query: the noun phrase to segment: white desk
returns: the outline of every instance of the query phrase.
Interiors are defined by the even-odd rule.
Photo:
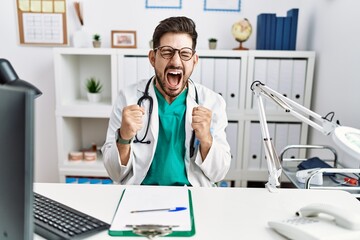
[[[278,193],[270,193],[264,188],[190,188],[192,193],[195,223],[196,233],[192,238],[170,237],[163,237],[158,239],[170,239],[174,240],[187,239],[197,239],[201,240],[222,239],[230,240],[247,239],[285,239],[268,227],[267,223],[269,220],[284,219],[292,217],[297,210],[306,205],[312,203],[326,203],[340,206],[347,209],[360,213],[360,202],[353,196],[345,191],[331,190],[280,189]],[[110,224],[122,192],[125,186],[115,185],[50,184],[44,183],[34,183],[34,191],[39,193],[84,212]],[[88,239],[138,239],[129,237],[110,237],[106,230]],[[36,235],[35,239],[43,239]]]

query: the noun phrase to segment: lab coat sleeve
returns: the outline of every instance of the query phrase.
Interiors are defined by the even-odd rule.
[[[130,157],[128,164],[125,166],[121,164],[120,157],[117,146],[115,138],[115,132],[121,125],[122,115],[122,111],[123,107],[127,105],[124,95],[120,92],[115,104],[114,104],[112,112],[110,116],[106,139],[105,143],[102,148],[103,157],[104,165],[110,177],[113,181],[117,183],[121,183],[124,179],[132,175],[132,157]]]
[[[228,121],[226,111],[226,104],[223,98],[218,95],[214,105],[211,107],[212,111],[211,134],[212,132],[213,141],[212,145],[206,157],[203,162],[201,156],[200,151],[197,151],[195,162],[203,172],[210,181],[214,183],[220,181],[224,179],[230,167],[231,160],[230,147],[227,141],[226,136],[225,130],[228,124]]]

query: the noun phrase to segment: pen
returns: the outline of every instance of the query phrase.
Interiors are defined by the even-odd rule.
[[[155,209],[137,210],[134,210],[129,213],[135,213],[150,212],[164,211],[171,212],[175,212],[184,210],[188,209],[185,207],[177,207],[173,208],[169,208]]]

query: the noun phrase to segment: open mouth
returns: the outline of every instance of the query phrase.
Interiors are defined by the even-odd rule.
[[[170,88],[174,89],[178,88],[179,84],[181,83],[182,75],[183,75],[181,70],[177,70],[174,69],[170,70],[169,70],[166,75],[167,83],[169,84]]]

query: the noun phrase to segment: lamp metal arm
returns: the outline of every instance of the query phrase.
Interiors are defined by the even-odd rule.
[[[257,103],[260,123],[267,164],[269,175],[268,183],[266,185],[270,192],[275,192],[277,187],[280,185],[279,180],[282,170],[282,168],[268,129],[264,105],[262,96],[274,102],[287,112],[321,132],[325,135],[330,135],[338,125],[334,122],[308,109],[268,87],[259,81],[254,81],[251,86],[251,90],[253,91]]]

